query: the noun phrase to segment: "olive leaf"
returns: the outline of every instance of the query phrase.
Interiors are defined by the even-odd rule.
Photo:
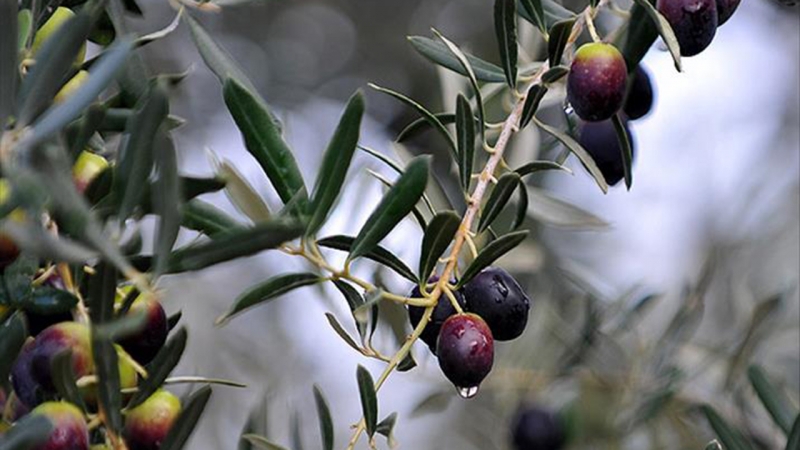
[[[611,117],[617,137],[621,149],[625,183],[628,190],[630,190],[632,186],[632,173],[633,153],[631,140],[627,129],[620,114],[616,114]]]
[[[137,391],[130,399],[127,405],[128,410],[134,408],[142,403],[146,400],[159,389],[172,371],[176,367],[182,356],[186,346],[187,338],[187,333],[186,329],[182,327],[174,334],[158,352],[155,357],[148,366],[148,377],[140,381]]]
[[[680,48],[677,38],[669,23],[649,0],[634,0],[635,4],[641,7],[653,23],[656,29],[666,45],[673,59],[675,67],[678,72],[682,72],[682,66]],[[636,69],[628,68],[629,73]]]
[[[334,429],[329,406],[319,386],[314,385],[313,390],[320,426],[320,432],[322,440],[322,446],[323,450],[333,450],[334,444]]]
[[[461,219],[454,211],[445,211],[439,213],[430,221],[423,237],[419,265],[419,279],[421,284],[424,284],[435,267],[438,260],[452,241],[461,223]]]
[[[578,158],[581,163],[587,170],[599,186],[603,193],[607,193],[608,186],[602,173],[593,159],[585,149],[573,138],[567,134],[538,120],[536,117],[531,118],[537,126],[558,140]]]
[[[756,393],[775,423],[780,428],[788,435],[792,428],[792,423],[798,412],[791,404],[786,401],[786,395],[783,393],[773,384],[765,370],[761,366],[753,365],[748,368],[748,378]]]
[[[356,92],[349,101],[325,153],[314,188],[310,202],[310,216],[306,235],[313,235],[317,233],[324,223],[343,186],[352,158],[357,146],[359,138],[361,121],[364,113],[364,101],[362,92]]]
[[[561,64],[561,60],[569,38],[576,20],[574,18],[570,18],[559,21],[552,25],[549,32],[548,51],[548,60],[551,67],[557,66]]]
[[[299,192],[305,190],[303,179],[290,148],[283,138],[281,131],[273,119],[266,104],[256,95],[238,80],[232,78],[224,80],[223,87],[223,95],[225,103],[244,138],[246,148],[258,162],[283,202],[288,203]]]
[[[521,179],[519,174],[515,172],[509,172],[501,176],[491,193],[482,210],[477,232],[482,232],[488,228],[497,217],[510,199],[512,194],[516,190],[520,183]]]
[[[389,95],[414,109],[416,111],[432,125],[444,138],[452,155],[455,157],[456,145],[450,133],[447,129],[436,116],[420,104],[406,96],[393,90],[370,83],[368,85],[372,88],[378,91]]]
[[[456,113],[456,127],[457,135],[459,171],[462,188],[468,191],[471,179],[474,161],[475,139],[475,124],[471,107],[467,99],[463,95],[459,94],[457,98]]]
[[[463,286],[482,270],[523,242],[528,234],[528,230],[523,230],[509,233],[496,239],[486,246],[470,264],[464,272],[458,283],[459,288]]]
[[[753,448],[747,440],[724,419],[718,414],[714,408],[708,405],[701,405],[701,411],[703,412],[712,428],[719,438],[726,450],[753,450]]]
[[[4,380],[8,380],[8,376],[11,370],[12,363],[15,361],[25,341],[28,334],[27,326],[24,318],[22,314],[18,312],[11,315],[0,324],[0,379]]]
[[[366,258],[384,265],[410,281],[417,283],[417,278],[413,271],[401,260],[391,252],[380,245],[376,245],[373,249],[361,255]],[[334,235],[318,240],[317,244],[323,247],[350,252],[355,241],[355,237],[340,235]]]
[[[430,161],[430,156],[423,155],[415,158],[410,162],[403,174],[384,196],[374,211],[369,217],[352,244],[348,260],[350,261],[366,254],[373,250],[384,237],[391,232],[400,221],[410,213],[423,194],[428,180]]]
[[[535,84],[529,88],[520,118],[520,129],[526,127],[537,111],[541,102],[548,90],[548,88],[541,84]]]
[[[18,2],[14,0],[0,0],[0,61],[4,62],[0,69],[0,136],[5,128],[6,120],[12,112],[14,107],[14,99],[16,92],[17,75],[18,33]]]
[[[371,438],[376,431],[377,426],[378,406],[374,382],[368,370],[362,366],[358,364],[357,373],[357,378],[366,432]]]
[[[426,37],[418,36],[409,36],[408,39],[414,49],[423,56],[436,64],[451,70],[462,75],[467,76],[467,72],[464,67],[443,43]],[[495,83],[500,83],[505,81],[505,76],[503,71],[500,67],[469,54],[465,54],[466,57],[474,71],[475,77],[481,81]]]
[[[324,280],[319,275],[312,273],[295,273],[276,276],[269,279],[252,287],[238,297],[228,312],[219,317],[215,322],[216,325],[221,325],[226,323],[234,316],[239,314],[248,309],[261,304],[298,288],[318,283]]]
[[[517,69],[517,53],[516,8],[517,4],[516,0],[495,0],[494,7],[494,20],[495,32],[499,47],[503,69],[507,84],[513,89],[516,87]]]
[[[541,0],[521,0],[520,2],[524,10],[543,35],[547,35],[548,29],[545,19],[545,15]]]

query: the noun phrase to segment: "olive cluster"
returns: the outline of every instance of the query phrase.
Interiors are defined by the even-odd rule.
[[[640,65],[634,68],[627,67],[624,57],[613,44],[593,42],[581,46],[577,51],[571,65],[567,83],[567,98],[572,108],[582,121],[579,142],[592,157],[609,185],[614,185],[624,178],[624,168],[621,149],[615,128],[610,119],[619,113],[626,134],[631,145],[631,157],[635,155],[634,142],[628,122],[642,118],[650,112],[653,104],[653,87],[648,72]],[[740,0],[657,0],[657,8],[670,24],[678,41],[682,56],[689,57],[699,54],[710,44],[718,27],[727,21],[738,7]]]
[[[433,354],[437,356],[442,373],[456,386],[462,396],[470,397],[477,393],[477,388],[492,368],[494,357],[494,341],[508,341],[519,337],[526,327],[531,300],[509,273],[499,267],[487,267],[461,288],[453,292],[454,297],[464,313],[458,314],[452,302],[445,296],[441,297],[434,309],[430,320],[420,336]],[[410,323],[414,328],[418,325],[425,311],[423,307],[409,306],[408,311]],[[409,295],[417,298],[423,296],[418,286]],[[428,283],[436,283],[438,278],[431,278]]]

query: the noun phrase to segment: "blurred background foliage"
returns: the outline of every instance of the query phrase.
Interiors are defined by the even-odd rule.
[[[531,189],[541,188],[602,218],[609,227],[589,226],[581,215],[547,217],[547,202],[534,204],[528,222],[537,233],[499,263],[518,277],[534,299],[531,322],[523,338],[498,349],[498,362],[476,400],[459,399],[421,345],[414,352],[422,369],[394,376],[379,396],[381,407],[399,411],[397,437],[403,449],[509,449],[509,425],[521,404],[541,404],[563,412],[573,435],[572,448],[702,448],[715,436],[698,405],[709,403],[761,449],[783,448],[786,439],[757,398],[747,373],[752,363],[762,366],[788,409],[797,412],[800,383],[800,303],[797,286],[800,269],[800,92],[800,35],[797,12],[763,0],[748,0],[703,55],[685,61],[686,74],[675,74],[668,56],[657,44],[645,60],[657,88],[656,110],[633,130],[637,143],[636,184],[630,194],[619,187],[603,197],[577,163],[574,176],[557,173],[533,179]],[[416,54],[406,40],[407,35],[429,35],[432,26],[466,49],[496,63],[490,1],[477,0],[331,1],[252,2],[201,15],[204,26],[235,56],[263,96],[277,109],[306,179],[311,180],[342,106],[353,90],[372,82],[411,95],[435,112],[448,105],[464,81],[435,68]],[[347,312],[339,297],[327,290],[306,288],[248,314],[227,327],[215,328],[212,321],[249,285],[299,264],[285,257],[261,256],[185,276],[168,277],[167,307],[182,310],[191,335],[184,370],[246,382],[251,388],[216,396],[189,446],[200,449],[233,448],[249,417],[251,429],[293,448],[314,448],[318,441],[311,385],[317,382],[326,392],[340,431],[361,415],[353,368],[364,360],[339,340],[324,320],[324,311]],[[175,135],[183,170],[208,174],[207,147],[229,160],[268,198],[274,195],[247,154],[224,108],[217,82],[201,62],[184,27],[158,45],[141,50],[154,71],[191,72],[173,96],[172,113],[189,120]],[[417,117],[389,97],[367,92],[368,109],[361,143],[390,153],[395,133]],[[328,229],[355,231],[380,197],[380,184],[361,173],[351,181]],[[131,29],[153,31],[168,25],[174,13],[164,1],[141,1],[145,18],[128,20]],[[410,223],[392,233],[386,245],[408,261],[415,261],[420,232]],[[404,330],[405,311],[387,301],[380,313],[394,327],[386,327],[376,340],[392,347]],[[511,161],[527,161],[538,152],[540,137],[532,128],[514,139]],[[397,150],[409,153],[447,151],[432,132]],[[388,272],[375,274],[397,293],[411,288]],[[520,38],[528,52],[542,47],[529,25]],[[382,170],[363,154],[355,166]],[[214,202],[235,214],[221,193]],[[356,268],[367,273],[374,268],[366,263]],[[338,448],[348,433],[338,433]]]

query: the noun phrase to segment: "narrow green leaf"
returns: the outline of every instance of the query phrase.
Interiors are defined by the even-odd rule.
[[[384,265],[403,277],[413,282],[417,283],[417,278],[413,271],[401,260],[388,250],[383,247],[378,245],[368,252],[362,255],[366,258]],[[317,244],[324,247],[342,251],[350,252],[355,239],[354,237],[341,235],[335,235],[318,240]]]
[[[267,105],[238,81],[234,79],[226,79],[223,85],[223,94],[226,105],[244,138],[246,148],[259,163],[281,199],[285,203],[289,202],[298,192],[306,188],[296,162],[289,147],[282,137],[281,131],[270,114]]]
[[[21,9],[18,14],[17,24],[18,32],[18,51],[21,52],[25,49],[32,34],[33,28],[33,18],[30,9]]]
[[[385,236],[389,234],[401,220],[408,215],[422,196],[424,192],[428,179],[430,160],[430,156],[425,155],[417,157],[410,161],[404,173],[384,196],[379,204],[369,217],[352,244],[348,261],[367,254],[373,250]]]
[[[46,417],[41,415],[27,415],[20,420],[4,434],[0,436],[0,450],[29,450],[43,444],[48,441],[49,437],[55,425]]]
[[[512,222],[511,230],[517,230],[523,225],[525,220],[527,216],[527,212],[529,205],[529,197],[526,185],[522,180],[520,183],[519,195],[515,217],[513,224]]]
[[[418,135],[429,128],[430,128],[431,124],[426,118],[422,117],[415,120],[400,131],[395,138],[396,142],[402,142]],[[445,126],[456,122],[456,115],[451,113],[434,113],[434,116]]]
[[[364,303],[363,297],[359,294],[357,290],[348,283],[344,281],[340,280],[333,280],[334,285],[336,286],[345,298],[351,311],[353,311]]]
[[[229,311],[216,320],[215,324],[220,325],[226,323],[234,316],[248,309],[280,296],[293,290],[298,288],[315,284],[324,280],[319,275],[312,273],[295,273],[283,275],[275,276],[247,290],[237,298]]]
[[[111,320],[114,315],[114,304],[116,295],[117,277],[118,273],[113,266],[105,262],[101,262],[94,267],[95,273],[90,279],[89,283],[90,315],[93,324],[100,324]]]
[[[376,158],[391,168],[397,173],[402,175],[404,172],[400,164],[394,161],[387,156],[371,148],[364,146],[359,146],[359,149]],[[423,194],[422,199],[428,210],[432,215],[436,213],[431,201],[427,195],[428,194]],[[388,182],[384,183],[387,187],[391,187],[392,183]]]
[[[574,18],[570,18],[559,21],[550,28],[548,46],[548,60],[551,67],[557,66],[561,64],[561,60],[569,38],[576,20]]]
[[[571,174],[572,172],[569,168],[552,161],[542,160],[538,160],[526,164],[516,169],[515,172],[521,177],[541,171],[554,170],[560,170]]]
[[[217,235],[232,231],[244,229],[244,227],[223,211],[210,204],[197,199],[194,199],[182,206],[181,215],[181,225],[185,227],[213,237]]]
[[[115,175],[115,190],[120,200],[118,215],[119,220],[123,220],[129,217],[133,210],[144,198],[142,186],[146,185],[153,168],[153,149],[158,131],[168,113],[169,108],[167,94],[163,83],[153,83],[138,103],[136,109],[137,113],[129,120],[125,139],[120,151],[119,163]]]
[[[346,344],[358,352],[362,354],[362,351],[358,345],[338,321],[331,313],[325,313],[326,318],[329,324],[337,334]]]
[[[433,39],[420,36],[409,36],[408,39],[415,50],[432,62],[462,75],[467,76],[467,72],[464,68],[444,44]],[[474,70],[476,78],[481,81],[495,83],[501,83],[505,81],[505,77],[503,71],[500,67],[471,55],[466,54],[467,59]]]
[[[453,240],[461,222],[461,218],[453,211],[446,211],[438,213],[430,222],[423,237],[419,265],[419,280],[427,280],[434,269],[438,260]]]
[[[17,98],[17,127],[20,128],[28,125],[48,106],[59,90],[68,72],[72,69],[75,59],[88,37],[93,25],[93,18],[89,12],[82,12],[69,19],[53,33],[36,55],[37,62],[23,80]]]
[[[412,208],[411,213],[415,219],[418,223],[422,231],[424,232],[427,226],[427,222],[418,207],[416,205]],[[387,189],[391,189],[393,185],[392,182],[382,175],[367,168],[367,173],[371,176],[375,178],[383,184]],[[423,193],[423,201],[427,195],[424,194]]]
[[[632,186],[632,170],[633,156],[630,138],[626,127],[620,114],[614,114],[611,119],[614,126],[618,141],[621,148],[625,182],[627,190],[630,190]]]
[[[396,447],[394,436],[394,429],[396,425],[397,419],[397,413],[393,412],[376,425],[376,432],[386,437],[388,441],[390,449]]]
[[[520,129],[523,129],[531,121],[538,109],[541,102],[548,90],[546,86],[539,84],[531,86],[526,97],[520,120]]]
[[[187,333],[186,329],[182,327],[173,335],[159,351],[148,366],[148,377],[144,379],[140,380],[137,392],[133,394],[127,405],[128,410],[134,408],[142,403],[160,388],[169,375],[179,362],[184,352],[187,340]]]
[[[0,380],[7,380],[13,363],[16,359],[25,341],[28,334],[27,328],[24,317],[21,313],[14,313],[0,324]]]
[[[171,428],[161,445],[161,450],[180,450],[184,448],[186,443],[194,430],[205,408],[212,393],[212,388],[208,385],[203,387],[189,397],[182,409],[182,411]]]
[[[378,409],[377,398],[374,383],[369,371],[362,366],[358,364],[357,373],[357,378],[363,414],[367,434],[371,438],[376,431],[377,425]]]
[[[238,171],[235,167],[226,161],[222,161],[216,169],[217,176],[225,181],[226,186],[225,193],[233,205],[253,222],[258,223],[268,220],[272,217],[269,207],[266,202],[256,191],[250,184]]]
[[[645,8],[638,4],[634,3],[630,11],[630,18],[628,22],[628,32],[620,35],[616,43],[617,47],[621,49],[627,65],[629,75],[634,73],[639,64],[658,37],[658,31],[655,27],[654,23],[649,18]]]
[[[157,138],[153,148],[154,152],[155,168],[157,175],[152,193],[153,211],[158,215],[158,227],[156,233],[154,248],[155,267],[154,276],[161,274],[168,268],[170,255],[178,236],[182,220],[181,216],[182,190],[178,173],[177,155],[171,138],[161,132]]]
[[[92,332],[92,352],[98,379],[97,389],[100,407],[104,413],[106,426],[114,433],[118,435],[122,431],[123,423],[123,418],[121,413],[122,401],[120,390],[120,381],[118,355],[113,343],[109,340],[99,338]]]
[[[265,438],[261,436],[254,434],[242,434],[242,439],[246,441],[260,449],[269,450],[288,450],[287,448],[273,443],[269,441]]]
[[[559,65],[549,68],[542,76],[541,79],[542,83],[549,84],[554,83],[561,79],[569,73],[569,68]]]
[[[742,435],[729,424],[709,405],[703,405],[701,408],[711,426],[719,438],[726,450],[753,450],[753,448]]]
[[[323,157],[310,202],[310,214],[307,235],[315,235],[325,222],[334,203],[339,195],[343,185],[359,139],[361,122],[364,111],[364,101],[363,94],[359,91],[351,97]]]
[[[463,286],[482,270],[523,242],[528,234],[528,230],[524,230],[506,234],[493,241],[484,248],[466,269],[458,283],[459,287]]]
[[[529,196],[530,204],[528,213],[537,220],[545,224],[558,227],[577,229],[601,229],[606,228],[610,225],[605,221],[595,215],[576,206],[554,197],[548,194],[545,190],[529,186],[527,188]]]
[[[322,446],[323,450],[333,450],[334,444],[334,429],[329,406],[319,386],[314,385],[313,390],[320,426],[320,430],[322,441]]]
[[[593,177],[603,193],[607,193],[608,186],[602,173],[592,158],[588,153],[575,139],[563,132],[553,127],[547,125],[533,117],[532,119],[536,125],[559,141],[576,156],[589,173]]]
[[[542,34],[546,36],[548,32],[548,28],[545,19],[544,11],[541,0],[521,0],[521,4],[527,14],[531,17],[532,21],[539,29]]]
[[[210,70],[218,77],[219,81],[223,84],[231,79],[235,80],[254,95],[258,92],[231,55],[215,41],[199,23],[187,13],[182,16],[188,25],[193,40],[203,60]]]
[[[503,69],[507,84],[513,89],[516,87],[518,50],[517,48],[516,15],[516,0],[495,0],[494,7],[494,20],[495,32],[498,43]]]
[[[786,401],[786,397],[772,382],[763,368],[757,365],[753,365],[748,368],[748,377],[754,389],[762,403],[774,421],[787,435],[790,433],[794,419],[798,412]]]
[[[28,145],[34,145],[49,138],[61,130],[68,124],[80,116],[92,102],[96,101],[98,97],[111,83],[121,71],[131,52],[133,47],[132,41],[126,37],[117,41],[105,51],[99,59],[91,68],[87,80],[62,103],[51,107],[34,123],[29,137],[30,141]]]
[[[106,116],[106,107],[98,104],[93,104],[88,107],[76,125],[77,131],[70,140],[70,145],[69,152],[71,156],[75,157],[81,153],[91,142]]]
[[[784,450],[795,450],[800,448],[800,414],[798,414],[794,421],[790,432],[787,439],[787,444]]]
[[[478,227],[478,232],[482,232],[491,225],[511,198],[512,195],[519,185],[521,180],[520,176],[515,172],[509,172],[501,176],[482,209],[482,213]]]
[[[406,372],[411,370],[418,365],[417,364],[411,352],[409,352],[406,356],[397,366],[396,370],[399,372]]]
[[[475,125],[473,113],[469,102],[463,95],[459,94],[457,98],[456,111],[456,125],[458,149],[458,157],[460,178],[462,187],[465,191],[469,189],[473,168],[475,144]]]
[[[682,68],[680,48],[678,41],[669,23],[649,0],[634,0],[634,3],[642,8],[646,12],[648,17],[650,18],[659,34],[666,45],[673,59],[676,70],[681,72]],[[634,69],[629,68],[629,71],[633,71]]]
[[[13,302],[18,307],[28,312],[32,312],[37,314],[50,315],[70,312],[78,303],[78,298],[68,291],[48,286],[35,287],[29,294],[23,298]]]
[[[368,323],[371,315],[374,320],[376,318],[376,314],[375,308],[380,300],[383,298],[384,290],[380,288],[371,291],[367,291],[364,299],[364,303],[354,310],[353,314],[356,320],[359,324],[364,325]]]
[[[473,69],[470,64],[468,59],[458,46],[446,38],[434,29],[433,31],[437,36],[447,47],[457,59],[467,74],[472,88],[476,103],[478,119],[478,130],[483,142],[484,134],[485,114],[481,90]]]
[[[0,229],[4,233],[10,236],[17,245],[23,250],[44,259],[62,262],[84,263],[88,260],[97,256],[96,252],[71,239],[64,237],[54,237],[52,233],[44,229],[37,223],[27,220],[22,222],[12,221],[5,221]]]
[[[450,133],[447,129],[436,116],[425,108],[420,104],[406,96],[390,89],[381,87],[377,85],[370,83],[369,86],[378,91],[389,95],[414,109],[416,111],[432,125],[444,138],[448,144],[448,148],[453,156],[455,157],[456,145]]]
[[[559,21],[570,18],[574,18],[576,14],[563,6],[555,0],[541,0],[542,9],[544,13],[544,21],[545,31],[542,33],[547,37],[547,30]],[[525,0],[521,0],[522,7],[518,9],[518,14],[523,18],[535,26],[539,26],[536,18],[530,14],[525,4]]]
[[[293,220],[278,219],[258,224],[251,228],[230,231],[217,237],[212,241],[187,247],[174,251],[171,256],[169,269],[170,273],[199,270],[215,264],[238,258],[252,255],[264,250],[275,248],[284,243],[301,236],[304,230],[303,225]]]
[[[18,73],[17,68],[18,42],[19,38],[18,31],[18,0],[0,0],[0,60],[3,64],[0,68],[0,136],[4,131],[7,119],[13,111]]]
[[[84,403],[83,398],[76,384],[76,376],[73,370],[72,363],[72,351],[68,349],[55,355],[51,361],[52,379],[60,397],[85,411],[86,407]]]

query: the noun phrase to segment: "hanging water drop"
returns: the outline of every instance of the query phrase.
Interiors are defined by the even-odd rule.
[[[479,390],[479,386],[473,386],[471,387],[457,387],[456,389],[460,397],[465,398],[463,399],[468,399],[472,398],[476,396]]]

